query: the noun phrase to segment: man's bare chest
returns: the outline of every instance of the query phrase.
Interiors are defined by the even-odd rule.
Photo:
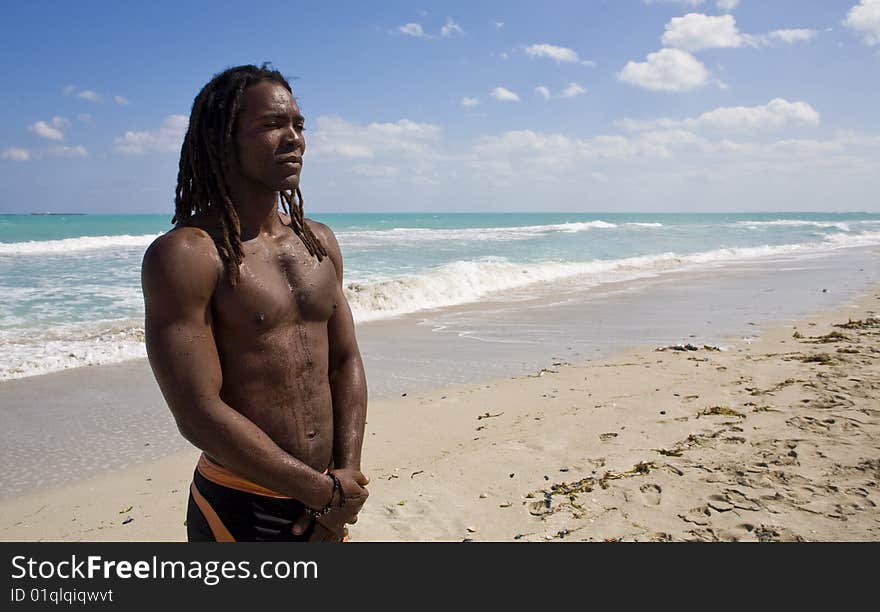
[[[266,333],[275,329],[301,323],[326,322],[333,315],[337,293],[336,269],[328,256],[319,261],[308,253],[297,237],[293,236],[291,240],[270,244],[255,241],[243,244],[244,254],[238,282],[234,288],[227,284],[216,291],[213,303],[215,325],[247,332]]]

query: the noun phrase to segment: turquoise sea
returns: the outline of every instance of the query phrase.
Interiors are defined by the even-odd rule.
[[[561,286],[587,291],[602,284],[690,268],[702,268],[782,256],[795,259],[835,250],[880,244],[880,214],[864,213],[665,214],[573,213],[487,214],[376,214],[316,214],[310,216],[329,225],[337,234],[345,259],[347,295],[358,323],[487,300],[515,300],[524,295],[551,294]],[[140,263],[144,250],[156,236],[170,228],[170,215],[0,215],[0,380],[25,377],[68,368],[116,362],[144,356]]]

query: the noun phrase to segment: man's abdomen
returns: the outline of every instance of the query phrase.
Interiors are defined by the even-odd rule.
[[[332,400],[328,375],[326,325],[323,325],[323,339],[313,326],[295,326],[253,339],[245,351],[239,342],[236,353],[229,346],[220,347],[223,378],[221,399],[253,422],[288,453],[314,468],[322,471],[328,467],[332,458],[333,436]]]

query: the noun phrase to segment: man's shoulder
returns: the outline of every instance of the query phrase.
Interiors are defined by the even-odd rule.
[[[151,243],[147,250],[147,255],[176,258],[189,258],[194,256],[217,255],[214,239],[205,229],[193,226],[178,226],[159,236]]]
[[[309,218],[304,218],[305,222],[316,236],[322,243],[328,251],[328,255],[332,251],[338,252],[339,249],[336,237],[331,228],[327,225]]]
[[[320,238],[326,236],[335,238],[331,229],[327,225],[309,218],[304,218],[305,221],[316,235]]]
[[[335,235],[328,225],[306,218],[304,220],[323,246],[327,254],[337,271],[337,275],[341,281],[343,268],[341,250]]]
[[[178,226],[156,238],[148,248],[144,256],[143,265],[143,274],[154,274],[162,276],[184,276],[196,281],[219,277],[223,265],[216,248],[214,240],[206,230],[196,226]]]

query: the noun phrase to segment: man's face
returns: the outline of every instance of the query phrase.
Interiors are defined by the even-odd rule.
[[[237,154],[238,170],[244,179],[263,185],[274,191],[295,189],[299,184],[305,145],[303,134],[304,120],[291,94],[281,85],[267,80],[245,89],[234,136]]]

